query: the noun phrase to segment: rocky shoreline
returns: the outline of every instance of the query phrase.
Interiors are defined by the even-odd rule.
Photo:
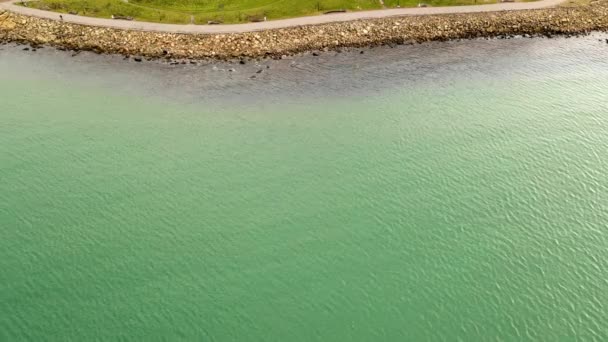
[[[488,37],[506,37],[516,35],[542,36],[587,34],[593,31],[608,31],[608,0],[596,0],[587,5],[531,10],[384,18],[279,29],[259,32],[224,34],[183,34],[137,31],[87,26],[21,15],[5,11],[0,13],[0,43],[16,42],[36,45],[49,45],[62,49],[126,55],[149,58],[184,59],[215,59],[226,60],[240,58],[280,57],[309,51],[336,50],[342,48],[414,43]]]

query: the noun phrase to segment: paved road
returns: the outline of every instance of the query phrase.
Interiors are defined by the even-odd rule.
[[[534,2],[500,3],[484,5],[416,8],[403,8],[352,12],[294,18],[255,23],[220,25],[189,25],[167,24],[106,19],[63,14],[63,21],[77,24],[124,29],[176,33],[200,33],[204,34],[223,33],[234,33],[260,31],[264,30],[299,26],[358,20],[401,16],[485,12],[523,10],[555,7],[566,0],[541,0]],[[25,15],[50,19],[59,20],[59,13],[45,11],[14,5],[22,0],[11,0],[3,2],[0,1],[0,8]]]

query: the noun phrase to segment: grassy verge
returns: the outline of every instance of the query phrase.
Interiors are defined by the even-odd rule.
[[[328,11],[342,9],[351,11],[377,9],[383,8],[379,0],[41,0],[28,2],[26,6],[63,13],[73,13],[86,16],[109,18],[113,15],[128,16],[140,21],[188,24],[186,23],[206,24],[210,21],[215,21],[223,23],[239,23],[264,20],[270,20],[318,14]],[[451,6],[494,3],[498,0],[384,0],[384,8],[405,7],[416,7],[420,1],[431,6]]]

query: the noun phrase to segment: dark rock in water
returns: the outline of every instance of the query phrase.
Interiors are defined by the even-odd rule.
[[[255,79],[256,77],[256,75],[252,75],[251,77],[250,75],[250,79]]]
[[[263,72],[263,69],[259,69],[259,70],[255,72],[258,74],[259,74]]]
[[[364,51],[362,50],[361,49],[360,54],[364,54]]]
[[[23,51],[28,51],[31,49],[28,47],[24,48],[23,47]]]
[[[236,70],[232,68],[231,68],[227,70],[230,72],[234,72]]]
[[[242,65],[246,64],[245,60],[240,60],[239,63],[240,64]]]
[[[608,45],[608,39],[607,39],[605,41]]]
[[[313,51],[312,56],[319,56],[319,53],[315,52],[314,53]]]
[[[138,62],[142,62],[142,58],[140,57],[134,57],[134,61]]]
[[[267,65],[266,68],[269,69],[270,69],[270,65]]]
[[[192,60],[191,59],[190,64],[196,65],[194,64],[197,64],[197,62]]]
[[[35,52],[38,50],[35,48],[33,48],[32,51]]]

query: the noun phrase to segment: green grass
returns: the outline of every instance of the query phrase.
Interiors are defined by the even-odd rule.
[[[361,10],[378,9],[382,8],[379,0],[40,0],[27,3],[31,7],[65,13],[74,12],[86,16],[109,18],[114,15],[130,16],[140,21],[187,24],[193,21],[197,24],[205,24],[209,21],[219,21],[225,23],[240,23],[261,20],[265,17],[269,20],[318,14],[331,10],[343,9],[351,11]],[[446,6],[494,3],[497,0],[420,0],[431,6]],[[385,7],[389,8],[398,7],[416,7],[419,0],[384,0]]]

